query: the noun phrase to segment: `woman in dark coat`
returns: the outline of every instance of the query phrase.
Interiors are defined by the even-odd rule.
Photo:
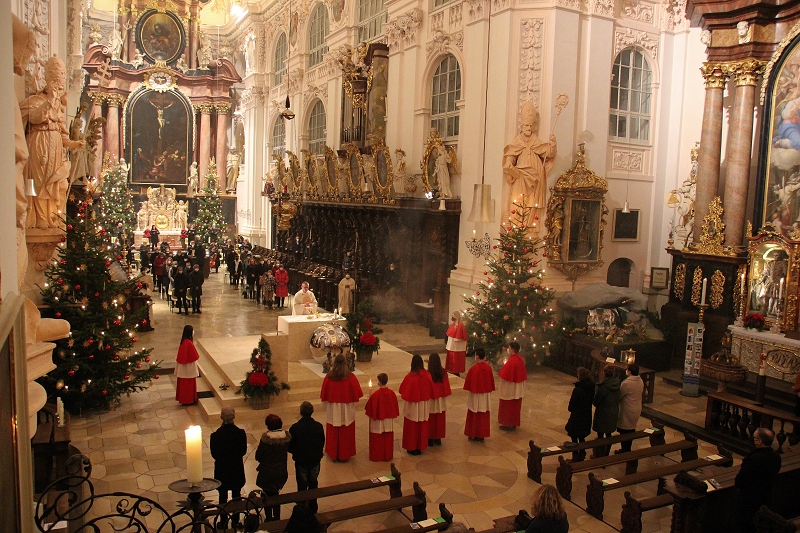
[[[277,415],[271,414],[266,417],[265,421],[268,431],[262,435],[255,456],[259,464],[256,484],[268,496],[277,496],[285,484],[288,478],[287,460],[289,444],[291,440],[291,434],[282,430],[282,420]],[[280,506],[265,507],[266,521],[275,520],[280,520]]]
[[[593,403],[596,407],[592,429],[597,432],[599,438],[610,437],[612,433],[616,430],[618,417],[620,389],[620,381],[615,375],[615,370],[613,366],[609,366],[604,369],[604,381],[597,386],[597,390],[594,397]]]
[[[566,432],[570,436],[573,443],[579,443],[584,442],[586,437],[591,433],[592,425],[592,408],[595,391],[595,385],[589,370],[580,366],[577,370],[578,381],[574,384],[574,388],[570,399],[568,408],[570,416],[565,427]],[[585,456],[585,450],[577,452],[581,459]]]

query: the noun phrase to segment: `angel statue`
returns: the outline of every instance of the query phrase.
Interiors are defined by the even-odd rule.
[[[188,180],[188,184],[186,196],[188,198],[193,198],[197,191],[198,184],[199,180],[198,173],[198,164],[195,160],[192,164],[190,168],[190,174]]]
[[[450,156],[444,146],[440,146],[438,150],[438,155],[435,162],[435,166],[437,177],[437,184],[439,188],[441,198],[453,198],[450,181],[450,173],[448,168],[448,164],[451,160]]]
[[[395,149],[395,158],[396,162],[394,172],[394,183],[393,181],[396,196],[401,196],[405,194],[406,169],[405,152],[401,149]]]

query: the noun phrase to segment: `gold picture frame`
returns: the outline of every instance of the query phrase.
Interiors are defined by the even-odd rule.
[[[289,191],[290,195],[294,197],[298,197],[302,194],[303,184],[303,177],[301,173],[302,169],[297,155],[292,152],[287,150],[286,154],[288,155],[289,161],[287,172],[287,178],[291,183],[291,187]]]
[[[382,197],[387,200],[392,198],[394,177],[393,172],[393,164],[390,151],[383,139],[378,138],[371,147],[373,160],[375,167],[374,190]]]
[[[337,164],[338,156],[335,151],[326,145],[323,147],[324,155],[324,161],[325,177],[328,189],[328,197],[332,199],[338,197],[339,190],[338,187],[338,179]]]
[[[363,196],[361,185],[364,181],[363,170],[363,160],[358,146],[352,143],[345,143],[343,146],[346,152],[348,180],[348,184],[350,191],[350,196],[360,200]]]
[[[318,176],[319,172],[316,157],[317,156],[306,149],[301,149],[301,152],[305,166],[305,174],[307,186],[306,192],[314,197],[317,197],[319,193],[319,178]]]
[[[422,179],[426,194],[433,190],[431,175],[435,173],[435,162],[439,149],[446,149],[439,132],[435,129],[431,129],[429,136],[426,142],[425,148],[420,166],[422,171]]]

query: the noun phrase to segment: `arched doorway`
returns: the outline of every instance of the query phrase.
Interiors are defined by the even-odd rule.
[[[619,258],[610,263],[607,273],[607,283],[612,286],[625,287],[630,287],[630,275],[633,270],[634,264],[630,259],[624,258]]]

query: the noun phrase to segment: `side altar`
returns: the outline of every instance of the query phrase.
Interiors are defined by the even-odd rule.
[[[147,187],[147,199],[142,204],[137,214],[137,228],[134,232],[134,241],[137,246],[145,240],[143,235],[145,230],[155,227],[160,231],[159,240],[168,242],[171,247],[180,246],[180,237],[181,231],[187,228],[189,205],[185,200],[176,200],[176,190],[172,188],[167,188],[163,184],[158,187]]]

